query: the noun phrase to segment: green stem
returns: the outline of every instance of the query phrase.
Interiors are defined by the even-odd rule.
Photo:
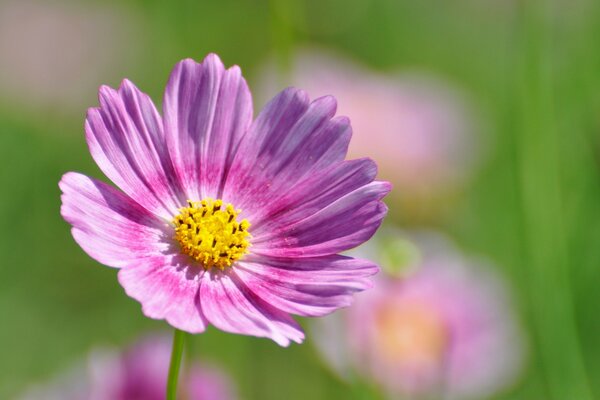
[[[173,343],[168,378],[166,400],[176,400],[177,394],[177,386],[185,338],[186,333],[175,328],[173,339]]]

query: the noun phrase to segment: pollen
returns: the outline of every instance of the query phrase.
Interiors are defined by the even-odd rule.
[[[248,240],[251,236],[248,230],[250,223],[245,219],[238,222],[237,217],[241,210],[236,210],[231,203],[224,205],[223,200],[207,198],[199,202],[188,201],[188,206],[180,208],[180,214],[174,217],[175,233],[174,238],[180,243],[182,253],[186,254],[202,264],[206,270],[216,267],[222,270],[229,267],[246,253],[250,244]]]

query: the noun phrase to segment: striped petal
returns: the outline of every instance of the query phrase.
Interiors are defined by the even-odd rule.
[[[149,97],[140,91],[130,82],[125,80],[117,91],[106,86],[101,87],[99,92],[100,108],[89,108],[85,126],[87,142],[92,156],[104,174],[130,197],[150,211],[169,220],[185,199],[179,184],[176,180],[171,160],[165,145],[161,118]]]
[[[249,257],[236,265],[236,273],[250,289],[266,302],[286,312],[304,316],[320,316],[330,313],[338,308],[348,306],[352,301],[352,294],[368,288],[372,285],[368,277],[378,272],[378,267],[369,261],[336,255],[326,257],[295,259],[259,257]]]
[[[200,311],[198,291],[201,278],[204,271],[201,267],[191,264],[189,257],[180,254],[156,256],[133,263],[129,263],[119,271],[118,279],[128,295],[141,303],[143,312],[147,317],[155,319],[165,319],[168,323],[176,328],[192,333],[199,333],[204,331],[206,327],[206,322]]]
[[[119,268],[131,261],[138,260],[161,253],[167,249],[169,245],[164,241],[167,236],[167,225],[141,206],[114,188],[99,181],[81,174],[71,172],[64,175],[59,184],[63,193],[61,197],[62,202],[61,213],[64,219],[72,225],[72,233],[77,243],[93,258],[99,262],[106,265]]]
[[[200,287],[200,303],[202,311],[208,321],[219,329],[229,332],[270,338],[282,346],[288,346],[291,341],[302,343],[304,336],[301,328],[289,315],[267,303],[251,291],[232,270],[223,273],[205,274]]]
[[[194,201],[198,201],[206,197],[219,197],[240,139],[251,123],[253,114],[251,94],[239,68],[235,66],[226,70],[218,56],[210,53],[201,64],[189,59],[177,63],[171,74],[166,88],[163,107],[166,141],[171,156],[175,164],[180,181],[188,198]]]
[[[355,247],[369,239],[379,227],[383,218],[387,213],[387,206],[380,200],[390,191],[390,185],[386,182],[376,181],[359,188],[343,196],[310,216],[290,225],[280,227],[268,235],[261,236],[260,240],[253,239],[253,253],[275,257],[311,257],[335,254]]]
[[[305,92],[292,88],[283,91],[271,101],[259,115],[240,144],[224,189],[224,197],[231,200],[256,221],[268,208],[268,204],[286,193],[301,179],[344,159],[351,133],[349,121],[341,117],[334,118],[336,103],[332,97],[323,97],[311,102]]]

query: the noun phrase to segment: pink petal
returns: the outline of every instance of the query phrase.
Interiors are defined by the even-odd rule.
[[[296,259],[248,257],[242,262],[238,262],[236,266],[236,273],[250,289],[266,302],[286,312],[304,316],[321,316],[329,313],[341,307],[348,306],[352,300],[352,294],[371,287],[371,282],[367,278],[378,271],[378,267],[369,261],[336,255],[324,257]]]
[[[196,201],[206,197],[220,197],[223,181],[229,170],[230,164],[241,137],[246,131],[252,120],[253,110],[251,94],[239,68],[235,66],[226,71],[219,57],[210,53],[201,64],[189,59],[181,61],[173,69],[166,88],[163,107],[166,138],[167,145],[188,198]]]
[[[390,185],[386,182],[376,181],[359,188],[342,197],[308,217],[288,226],[281,227],[273,231],[271,235],[263,235],[260,239],[254,238],[252,242],[252,253],[275,257],[311,257],[335,254],[357,246],[370,238],[378,228],[387,212],[387,206],[379,200],[390,191]]]
[[[273,234],[278,228],[285,227],[311,216],[342,197],[372,182],[377,172],[377,168],[374,162],[368,158],[358,160],[351,160],[334,164],[319,173],[311,174],[303,180],[296,182],[293,188],[280,194],[275,194],[264,206],[264,213],[254,217],[252,221],[252,233],[255,242],[259,242]]]
[[[78,244],[93,258],[101,263],[114,267],[121,267],[128,262],[159,254],[169,246],[163,242],[168,228],[167,224],[160,220],[128,197],[110,186],[81,174],[71,172],[64,175],[59,184],[63,193],[61,197],[62,202],[61,211],[63,218],[73,226],[72,233]]]
[[[288,346],[291,340],[301,344],[304,337],[301,327],[287,314],[265,302],[246,287],[233,270],[204,275],[200,288],[200,303],[203,314],[209,322],[221,330],[234,333],[270,338],[282,346]]]
[[[174,177],[173,167],[165,145],[161,118],[149,97],[140,91],[130,82],[125,80],[117,91],[105,86],[101,87],[99,92],[100,108],[89,108],[85,126],[88,144],[93,158],[105,175],[134,200],[152,212],[165,218],[171,218],[180,206],[186,199]]]
[[[157,319],[164,319],[175,328],[191,333],[199,333],[204,331],[206,327],[206,322],[200,311],[199,304],[198,289],[204,270],[199,266],[190,264],[190,258],[180,254],[172,255],[158,256],[130,263],[119,271],[118,279],[128,295],[141,303],[143,312],[147,317]]]
[[[307,94],[300,90],[290,88],[283,91],[271,101],[259,115],[240,144],[224,189],[224,196],[234,200],[237,207],[247,210],[249,215],[259,214],[270,201],[285,194],[289,190],[302,178],[344,159],[351,133],[348,118],[334,118],[336,107],[335,99],[330,96],[320,98],[310,103]]]

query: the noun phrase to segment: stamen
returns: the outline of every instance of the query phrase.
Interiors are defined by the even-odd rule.
[[[202,263],[205,269],[216,267],[222,270],[230,266],[248,252],[250,233],[247,231],[251,224],[245,219],[238,223],[236,217],[242,211],[234,209],[233,205],[227,204],[223,210],[223,200],[207,198],[199,202],[187,201],[188,207],[180,208],[180,214],[174,217],[175,233],[174,238],[181,244],[181,252]]]

